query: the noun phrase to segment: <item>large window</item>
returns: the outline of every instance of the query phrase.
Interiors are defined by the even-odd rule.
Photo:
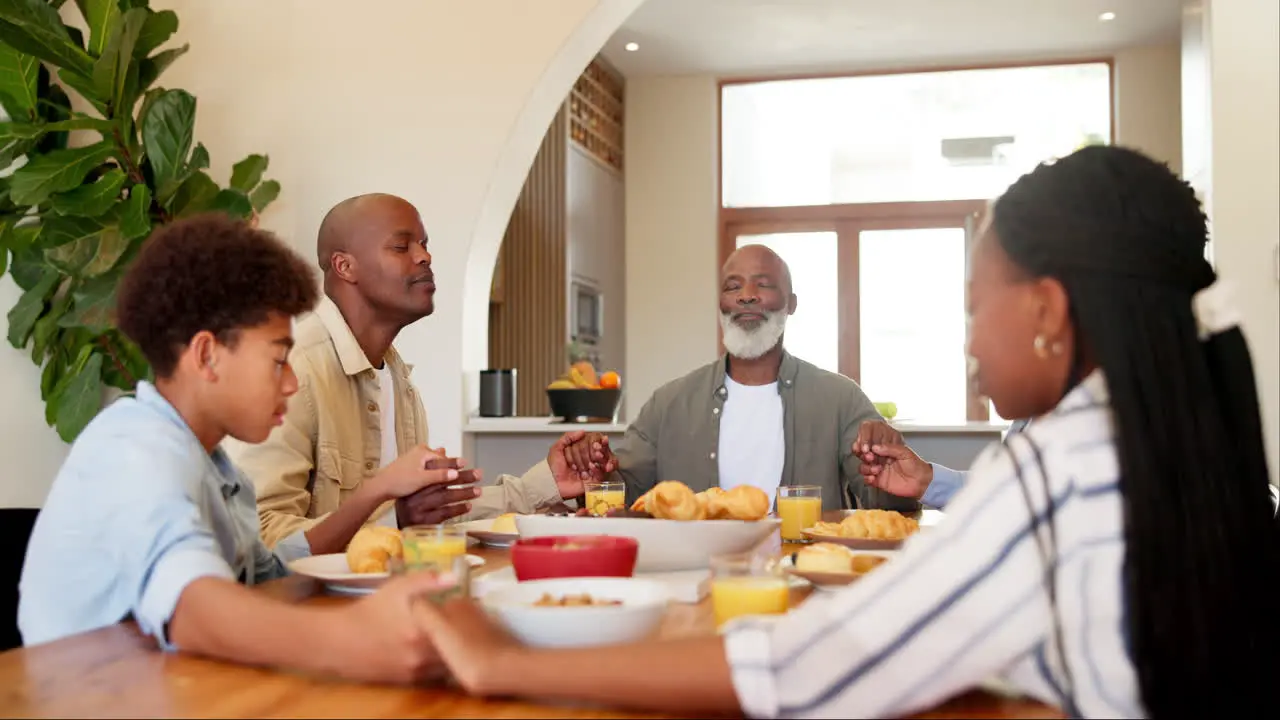
[[[1070,152],[1085,144],[1111,142],[1111,64],[1089,63],[726,84],[722,86],[721,260],[735,248],[752,242],[770,246],[790,264],[800,305],[788,324],[786,346],[798,357],[857,379],[873,400],[896,402],[900,417],[930,424],[995,418],[988,402],[974,394],[966,372],[964,299],[968,245],[985,204],[1038,163]]]

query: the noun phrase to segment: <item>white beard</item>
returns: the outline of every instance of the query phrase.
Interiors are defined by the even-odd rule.
[[[756,311],[765,316],[765,321],[753,329],[744,328],[732,320],[732,313],[722,313],[720,319],[723,335],[723,342],[726,349],[731,356],[749,360],[758,358],[777,346],[783,335],[788,316],[785,311]]]

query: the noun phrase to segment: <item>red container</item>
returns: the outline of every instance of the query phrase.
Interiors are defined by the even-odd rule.
[[[573,577],[632,577],[638,553],[638,543],[634,538],[597,535],[572,535],[520,539],[512,547],[511,562],[518,581]]]

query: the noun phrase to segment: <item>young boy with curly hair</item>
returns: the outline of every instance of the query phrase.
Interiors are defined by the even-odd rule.
[[[398,578],[370,597],[341,607],[301,607],[244,587],[285,575],[285,560],[310,552],[306,546],[281,546],[273,554],[260,539],[254,488],[218,446],[225,437],[260,443],[281,420],[298,383],[289,363],[293,318],[313,308],[319,292],[309,265],[269,233],[221,214],[181,220],[156,230],[119,286],[118,327],[138,345],[153,367],[155,383],[140,382],[134,397],[121,398],[102,411],[77,438],[55,481],[33,531],[20,584],[19,626],[27,646],[111,625],[129,618],[162,646],[245,663],[288,667],[364,680],[409,681],[437,668],[434,653],[410,617],[410,599],[433,584],[429,578]],[[422,483],[445,482],[458,471],[421,469]]]

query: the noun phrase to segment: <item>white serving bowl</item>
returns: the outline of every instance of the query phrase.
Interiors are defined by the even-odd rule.
[[[481,602],[490,614],[526,645],[538,647],[585,647],[624,643],[640,640],[654,633],[661,623],[670,599],[670,589],[661,582],[629,578],[558,578],[523,582],[493,589],[483,595]],[[534,606],[545,593],[557,598],[586,593],[597,599],[620,600],[622,605],[600,606]]]
[[[515,518],[521,538],[549,536],[593,534],[632,537],[640,543],[635,573],[705,569],[710,568],[710,556],[749,551],[779,527],[780,519],[768,518],[754,522],[729,520],[679,521],[644,518],[523,515]]]

